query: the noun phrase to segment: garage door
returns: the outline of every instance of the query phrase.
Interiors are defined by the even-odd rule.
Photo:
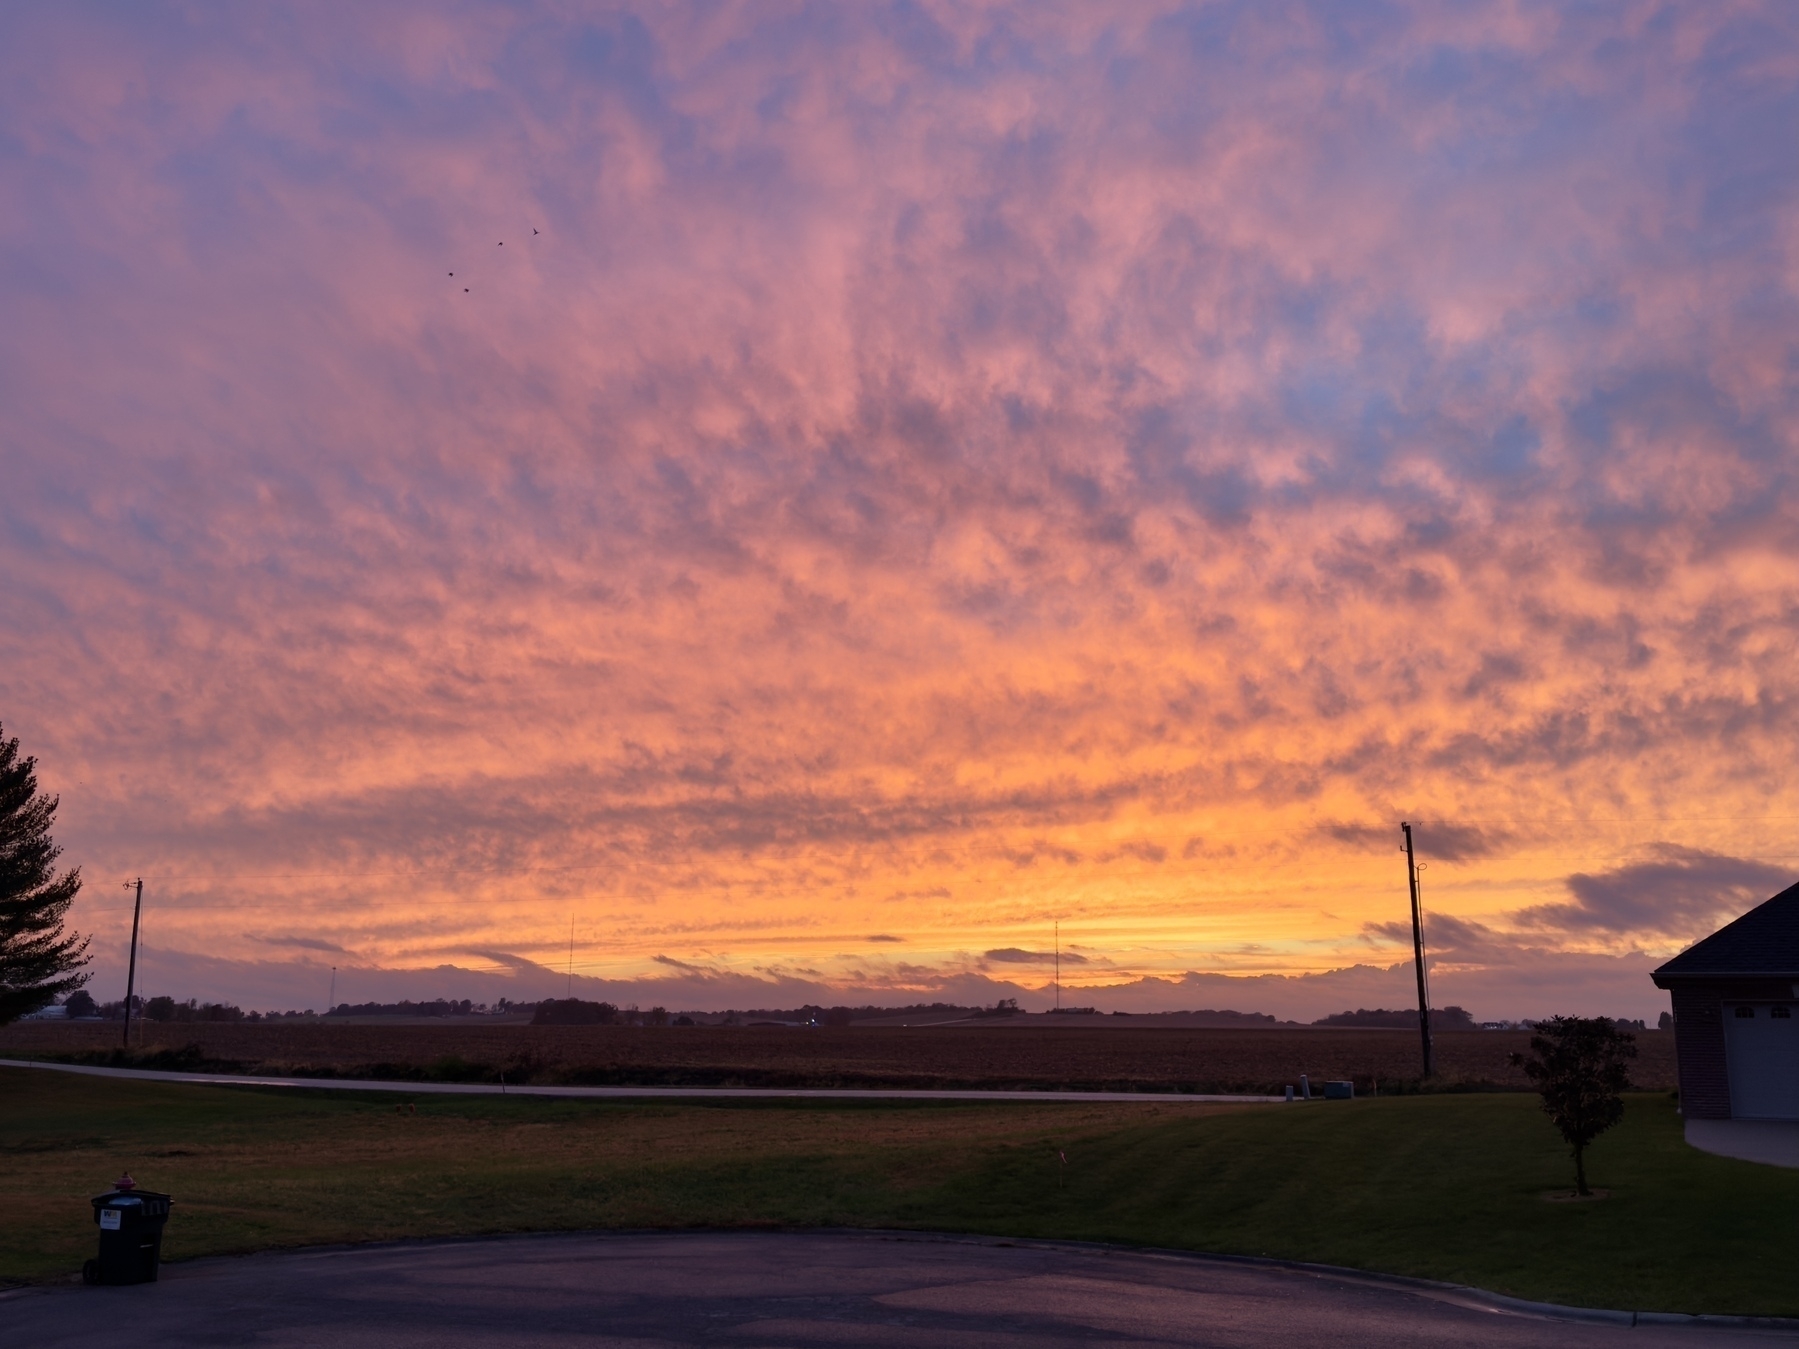
[[[1733,1115],[1739,1118],[1799,1120],[1799,1017],[1793,1004],[1725,1004],[1723,1008]]]

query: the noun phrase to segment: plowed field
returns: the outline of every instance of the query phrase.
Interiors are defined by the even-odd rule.
[[[471,1022],[391,1026],[291,1022],[272,1024],[146,1024],[128,1056],[116,1054],[121,1028],[115,1023],[20,1023],[0,1029],[0,1057],[36,1057],[184,1069],[395,1079],[493,1081],[504,1071],[508,1082],[653,1085],[993,1088],[1274,1092],[1308,1074],[1312,1082],[1353,1079],[1360,1093],[1417,1090],[1420,1054],[1415,1034],[1399,1031],[1300,1029],[1255,1030],[1150,1028],[1109,1025],[922,1028],[630,1027],[539,1027]],[[1507,1058],[1528,1046],[1528,1032],[1443,1032],[1436,1037],[1437,1086],[1526,1089],[1529,1083]],[[1642,1089],[1670,1089],[1676,1084],[1672,1034],[1641,1032],[1633,1080]]]

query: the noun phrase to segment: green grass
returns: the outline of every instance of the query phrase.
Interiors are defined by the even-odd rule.
[[[1612,1197],[1584,1204],[1546,1202],[1543,1193],[1570,1187],[1571,1165],[1532,1096],[1489,1094],[1254,1108],[792,1103],[675,1105],[420,1097],[416,1114],[396,1114],[393,1097],[100,1081],[27,1070],[0,1071],[0,1279],[54,1278],[73,1272],[95,1243],[87,1201],[123,1168],[178,1199],[166,1246],[171,1258],[313,1243],[560,1228],[813,1225],[905,1227],[1107,1241],[1316,1261],[1460,1282],[1547,1301],[1648,1310],[1799,1314],[1789,1257],[1799,1236],[1799,1173],[1709,1157],[1686,1147],[1667,1096],[1632,1096],[1624,1122],[1590,1149],[1589,1173]]]
[[[1572,1164],[1533,1096],[1496,1094],[1395,1100],[1277,1110],[1275,1117],[1243,1115],[1121,1129],[1071,1149],[1067,1189],[1052,1190],[1040,1156],[1002,1146],[956,1187],[935,1197],[934,1223],[944,1227],[1123,1242],[1313,1261],[1463,1283],[1543,1301],[1629,1309],[1790,1315],[1799,1313],[1799,1282],[1792,1279],[1791,1254],[1799,1240],[1799,1173],[1709,1156],[1686,1146],[1672,1103],[1666,1095],[1632,1097],[1624,1121],[1589,1149],[1589,1174],[1611,1197],[1597,1202],[1547,1202],[1543,1195],[1572,1188]]]

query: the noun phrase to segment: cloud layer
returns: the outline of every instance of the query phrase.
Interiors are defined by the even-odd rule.
[[[1397,820],[1420,818],[1430,903],[1527,949],[1612,959],[1680,944],[1792,867],[1799,543],[1792,486],[1799,275],[1799,18],[1784,5],[1217,5],[390,6],[353,16],[17,5],[0,18],[0,438],[7,488],[0,496],[0,713],[64,796],[64,838],[94,879],[82,917],[117,951],[116,876],[149,875],[159,941],[246,961],[276,942],[420,968],[482,949],[555,964],[565,950],[593,977],[643,978],[657,956],[845,987],[921,987],[1073,931],[1095,980],[1315,971],[1399,958]]]

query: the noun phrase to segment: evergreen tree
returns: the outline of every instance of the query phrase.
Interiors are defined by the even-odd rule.
[[[82,883],[78,867],[58,876],[53,866],[61,851],[51,839],[50,828],[59,800],[38,792],[34,758],[19,759],[19,739],[6,740],[0,727],[0,1026],[37,1010],[81,986],[89,976],[78,972],[87,962],[87,939],[64,931],[64,918]]]

